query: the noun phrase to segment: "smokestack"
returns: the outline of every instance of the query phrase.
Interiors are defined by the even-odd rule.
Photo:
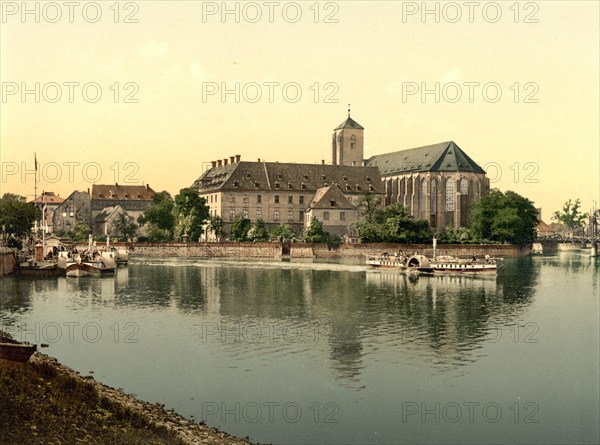
[[[223,164],[225,167],[228,163],[228,160],[229,159],[225,158],[223,160]]]
[[[211,161],[212,167],[213,168],[215,168],[217,164],[217,161]]]
[[[324,165],[325,165],[325,160],[321,160],[321,164]]]
[[[234,164],[235,160],[235,156],[230,156],[230,163],[233,164]]]
[[[239,163],[241,159],[241,155],[237,154],[239,155],[235,155],[236,161],[236,163]]]
[[[217,160],[217,164],[219,168],[220,167],[222,166],[222,160],[218,159],[220,160]]]

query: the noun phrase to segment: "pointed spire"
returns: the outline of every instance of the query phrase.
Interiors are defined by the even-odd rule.
[[[348,115],[349,119],[351,115],[351,106],[352,105],[348,104]]]

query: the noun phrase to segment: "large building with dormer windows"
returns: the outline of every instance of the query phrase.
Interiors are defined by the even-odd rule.
[[[401,203],[418,219],[426,219],[435,231],[448,226],[465,226],[468,222],[469,205],[489,190],[489,181],[484,171],[453,141],[364,158],[364,128],[352,119],[349,111],[347,119],[332,131],[332,163],[308,164],[241,161],[240,155],[214,161],[210,167],[192,184],[207,201],[211,215],[221,217],[224,222],[224,230],[227,234],[237,214],[254,221],[261,218],[267,225],[287,224],[299,234],[307,228],[311,217],[316,217],[334,233],[341,234],[357,219],[357,205],[360,197],[368,193],[379,195],[386,205]]]

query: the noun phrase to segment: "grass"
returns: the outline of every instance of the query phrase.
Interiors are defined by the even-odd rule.
[[[167,430],[150,425],[146,420],[124,406],[100,395],[95,387],[84,380],[77,379],[44,362],[39,363],[33,362],[18,364],[0,359],[0,443],[4,445],[15,444],[119,444],[138,445],[167,444],[179,445],[183,443]]]

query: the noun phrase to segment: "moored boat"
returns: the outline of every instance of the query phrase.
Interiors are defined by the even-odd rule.
[[[28,361],[31,355],[36,351],[37,347],[36,345],[25,344],[4,336],[0,336],[0,358],[2,359],[20,362],[24,362]]]

